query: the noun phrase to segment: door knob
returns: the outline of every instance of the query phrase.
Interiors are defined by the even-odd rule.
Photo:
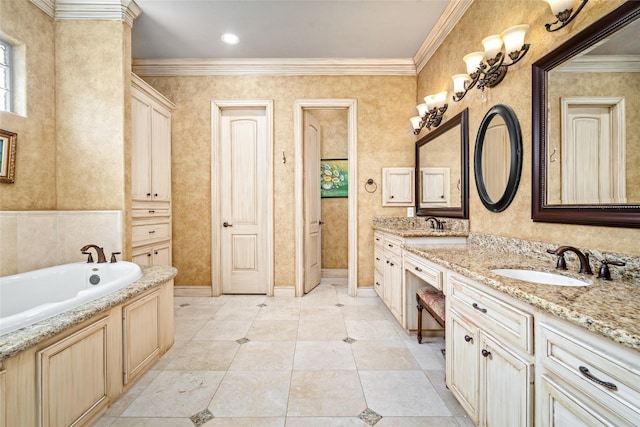
[[[227,228],[228,227],[232,227],[232,224],[229,224],[229,223],[225,221],[223,224],[223,227]]]

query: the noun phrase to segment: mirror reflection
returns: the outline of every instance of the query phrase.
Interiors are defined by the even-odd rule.
[[[499,115],[495,115],[491,120],[484,136],[482,155],[482,175],[484,179],[485,189],[490,199],[494,203],[499,200],[503,195],[508,182],[510,169],[511,153],[509,135],[504,119]]]
[[[430,215],[463,218],[468,218],[468,108],[461,112],[416,142],[416,214],[420,216]]]
[[[636,20],[610,36],[594,44],[548,72],[548,137],[546,151],[546,205],[583,205],[640,204],[640,120],[633,120],[640,108],[640,99],[637,95],[640,87],[640,20]]]

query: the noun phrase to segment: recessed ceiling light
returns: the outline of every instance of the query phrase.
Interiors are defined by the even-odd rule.
[[[221,40],[226,43],[234,45],[239,43],[239,37],[234,34],[228,33],[226,33],[221,36]]]

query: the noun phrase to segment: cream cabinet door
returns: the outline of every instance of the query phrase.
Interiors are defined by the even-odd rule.
[[[473,422],[477,424],[479,417],[479,352],[480,345],[478,328],[465,320],[454,311],[449,310],[446,325],[447,329],[446,352],[447,361],[446,368],[447,385],[469,415]]]
[[[159,326],[159,291],[154,292],[123,307],[123,332],[124,374],[123,383],[127,384],[140,373],[144,372],[145,368],[159,357],[160,349]]]
[[[383,168],[382,201],[383,206],[414,206],[414,168]]]
[[[131,167],[132,199],[142,201],[151,200],[151,140],[152,136],[151,127],[151,117],[152,113],[151,100],[143,94],[132,89],[132,102],[131,106],[132,122],[132,136]]]
[[[153,108],[151,115],[151,140],[152,144],[151,149],[151,200],[169,202],[171,198],[171,116],[170,112],[157,108]]]

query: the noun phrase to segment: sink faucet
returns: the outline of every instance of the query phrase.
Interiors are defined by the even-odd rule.
[[[430,216],[424,220],[428,222],[431,221],[430,226],[431,224],[431,229],[436,229],[441,231],[444,230],[444,222],[443,222],[439,220],[435,217],[434,216]],[[434,226],[435,223],[435,228]]]
[[[548,253],[553,254],[558,256],[556,268],[566,270],[566,262],[564,256],[564,252],[569,251],[575,253],[579,260],[580,264],[580,268],[579,273],[592,275],[593,273],[590,266],[588,253],[584,253],[574,247],[570,246],[562,246],[555,249],[551,249],[547,250]]]
[[[83,254],[88,254],[89,256],[88,261],[86,262],[90,263],[93,262],[93,259],[90,252],[87,251],[93,247],[96,251],[98,259],[97,263],[106,263],[107,261],[102,247],[98,247],[97,245],[91,244],[90,245],[86,245],[84,246],[80,249]]]

